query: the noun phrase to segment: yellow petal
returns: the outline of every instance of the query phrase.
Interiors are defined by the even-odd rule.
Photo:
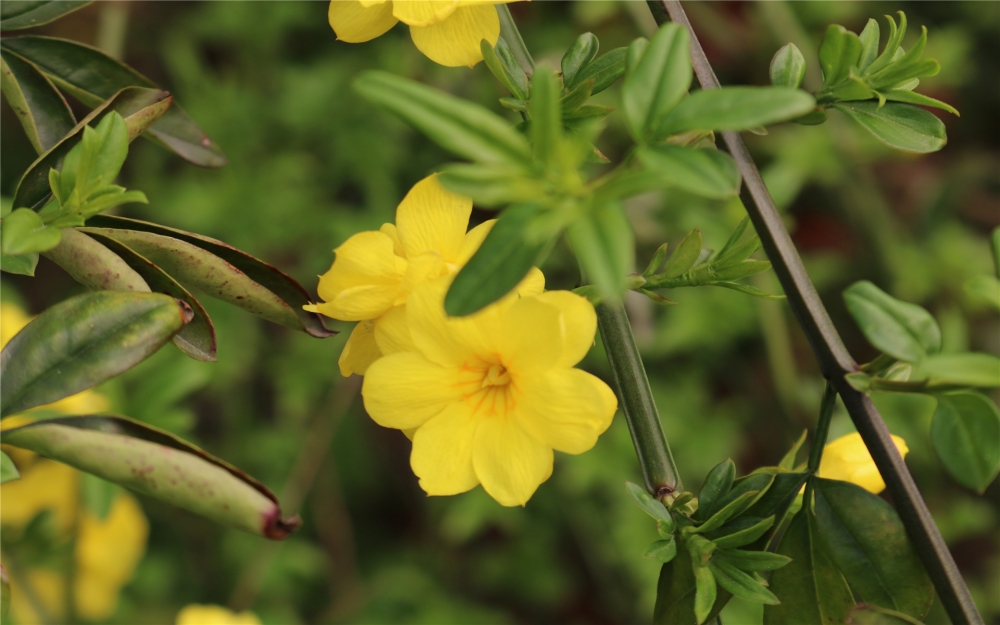
[[[364,3],[350,0],[332,0],[328,10],[328,20],[339,40],[351,43],[366,42],[383,34],[393,27],[398,21],[392,14],[392,5],[387,3],[368,6]]]
[[[376,318],[393,306],[401,285],[407,264],[406,260],[394,255],[392,238],[381,232],[368,231],[355,234],[336,250],[336,258],[330,270],[319,279],[318,294],[325,301],[315,306],[320,312],[331,317],[348,321],[357,321]]]
[[[370,365],[383,355],[375,339],[376,320],[366,320],[357,323],[352,332],[340,356],[338,363],[341,375],[348,378],[352,374],[364,375]]]
[[[532,267],[526,276],[515,288],[518,295],[522,297],[526,297],[539,294],[544,291],[545,281],[544,274],[536,267]]]
[[[444,296],[451,281],[449,277],[444,277],[419,285],[407,300],[407,322],[409,326],[411,338],[416,349],[430,360],[443,366],[456,367],[474,355],[473,351],[456,330],[455,324],[450,322],[445,315],[443,304]]]
[[[385,427],[400,429],[407,429],[419,427],[450,405],[461,400],[456,390],[457,370],[442,367],[428,360],[417,352],[401,352],[382,357],[370,366],[365,376],[362,393],[366,410],[375,422]]]
[[[480,42],[485,38],[493,47],[497,42],[500,32],[499,18],[495,7],[490,4],[458,7],[451,16],[439,23],[422,27],[411,25],[410,32],[412,40],[418,49],[434,62],[449,67],[472,67],[482,60]]]
[[[524,505],[542,482],[551,475],[553,463],[553,453],[551,448],[537,441],[522,429],[516,420],[497,418],[482,419],[476,431],[473,453],[473,464],[476,475],[488,494],[504,506]]]
[[[22,467],[21,479],[4,484],[0,491],[0,524],[6,529],[21,529],[38,513],[45,509],[52,510],[56,529],[62,534],[68,532],[73,524],[78,503],[79,475],[76,470],[66,465],[41,458],[26,470]]]
[[[452,15],[458,6],[457,0],[394,0],[393,5],[393,14],[395,18],[411,26],[427,26],[438,23]]]
[[[572,367],[581,361],[593,345],[597,326],[596,314],[593,305],[585,298],[568,291],[549,291],[537,295],[537,299],[558,308],[562,314],[564,346],[562,356],[558,364],[564,367]]]
[[[176,625],[261,625],[261,621],[252,612],[246,611],[237,614],[221,606],[192,604],[185,607],[177,614]]]
[[[0,303],[0,348],[6,346],[7,342],[29,323],[31,318],[18,307],[12,304],[6,303]]]
[[[617,407],[617,399],[607,384],[594,376],[578,369],[558,369],[539,376],[529,376],[519,383],[519,399],[515,413],[520,423],[534,438],[558,451],[573,454],[583,453],[595,445],[598,437],[610,426]]]
[[[875,495],[885,489],[885,484],[859,433],[855,432],[839,438],[825,446],[819,470],[819,477],[850,482],[862,487]],[[900,437],[893,435],[892,440],[903,458],[908,452],[908,448],[904,440]]]
[[[473,228],[466,233],[456,258],[456,263],[460,265],[466,264],[472,256],[479,248],[485,238],[497,221],[493,219],[485,222]]]
[[[530,297],[517,300],[504,312],[502,330],[503,342],[502,353],[505,365],[518,379],[550,370],[562,359],[564,343],[562,313],[557,307],[548,304],[535,297]]]
[[[406,256],[401,244],[395,224],[387,223],[382,225],[379,231],[387,235],[392,239],[394,252],[397,256],[404,257]]]
[[[397,306],[404,304],[409,295],[417,285],[422,283],[448,274],[448,267],[440,253],[433,251],[428,251],[409,256],[407,270],[403,278],[398,296],[395,302]]]
[[[378,348],[382,355],[387,355],[395,353],[415,350],[410,334],[405,306],[396,306],[378,319],[375,323],[374,337]]]
[[[66,577],[60,573],[46,568],[35,568],[26,571],[15,569],[10,570],[11,599],[10,612],[11,620],[18,623],[32,624],[45,622],[39,613],[37,604],[28,596],[23,587],[29,587],[41,605],[45,607],[48,618],[60,623],[66,622]],[[21,581],[27,582],[22,586]]]
[[[420,486],[429,495],[452,495],[468,491],[478,485],[479,481],[473,468],[472,457],[473,444],[478,423],[469,407],[463,401],[451,405],[438,415],[421,426],[413,436],[413,447],[410,460],[412,469],[419,479]]]
[[[465,237],[472,206],[471,198],[456,194],[446,189],[439,181],[435,173],[415,184],[397,208],[396,217],[396,226],[402,247],[408,258],[427,251],[437,251],[447,262],[456,262],[459,250]]]

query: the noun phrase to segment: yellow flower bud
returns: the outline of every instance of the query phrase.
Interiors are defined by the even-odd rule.
[[[819,477],[850,482],[862,487],[875,495],[885,489],[885,484],[872,458],[859,433],[855,432],[832,441],[825,446],[819,470]],[[904,459],[909,450],[904,440],[893,434],[892,439],[898,450]]]

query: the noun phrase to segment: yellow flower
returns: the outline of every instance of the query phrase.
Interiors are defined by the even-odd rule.
[[[845,481],[853,483],[864,488],[875,495],[885,489],[885,484],[874,462],[859,433],[855,432],[832,441],[825,446],[818,474],[821,478]],[[900,437],[893,435],[892,439],[902,457],[905,457],[909,450],[904,440]]]
[[[236,614],[225,608],[213,605],[201,605],[193,604],[185,607],[177,614],[176,625],[261,625],[261,621],[252,613],[247,611]]]
[[[524,505],[539,485],[551,476],[554,450],[577,455],[590,449],[610,424],[618,403],[611,389],[597,378],[574,367],[591,348],[596,328],[595,310],[587,300],[567,291],[540,292],[541,288],[521,290],[469,317],[447,318],[442,302],[452,277],[446,277],[417,286],[407,304],[405,323],[397,326],[398,343],[368,369],[362,391],[366,410],[380,426],[414,431],[411,464],[422,488],[430,495],[450,495],[467,491],[479,484],[495,499],[504,506]]]
[[[354,43],[365,42],[384,34],[400,20],[409,26],[412,40],[418,49],[434,62],[448,67],[473,66],[482,60],[480,43],[484,38],[495,47],[500,33],[500,22],[494,5],[517,0],[332,0],[328,13],[328,19],[339,40]]]
[[[329,271],[320,278],[318,293],[323,302],[305,309],[345,321],[358,321],[339,359],[340,372],[346,377],[354,373],[364,375],[367,369],[381,354],[380,345],[396,340],[385,332],[389,324],[403,320],[407,298],[415,286],[428,280],[456,273],[477,250],[496,220],[491,220],[466,232],[472,208],[472,199],[450,192],[442,186],[434,174],[415,184],[397,208],[395,224],[384,224],[380,230],[357,233],[335,250],[335,260]],[[534,268],[522,284],[544,283],[544,277]]]

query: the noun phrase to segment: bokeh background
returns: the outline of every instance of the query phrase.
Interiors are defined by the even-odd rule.
[[[351,326],[332,322],[343,334],[323,341],[271,325],[214,300],[202,300],[218,327],[219,363],[195,363],[170,346],[100,390],[112,409],[184,436],[263,480],[305,518],[303,529],[280,545],[228,529],[149,499],[139,500],[150,525],[147,549],[107,623],[172,623],[182,605],[208,603],[253,610],[264,623],[642,623],[650,620],[659,565],[640,556],[656,533],[648,518],[626,499],[622,482],[642,480],[621,414],[593,451],[577,457],[558,455],[554,474],[523,509],[503,509],[480,490],[449,498],[426,498],[408,466],[409,442],[397,431],[379,428],[366,417],[358,397],[359,379],[342,380],[335,364]],[[403,25],[367,45],[338,43],[327,23],[325,2],[100,2],[35,32],[99,45],[167,88],[228,155],[229,165],[219,170],[200,170],[145,141],[133,143],[121,184],[146,192],[151,204],[126,206],[120,213],[216,237],[279,266],[311,290],[332,260],[331,250],[352,234],[393,220],[395,206],[412,184],[449,160],[447,153],[352,93],[349,82],[363,69],[380,68],[436,86],[504,112],[495,100],[504,94],[481,63],[473,70],[438,67],[415,50]],[[911,25],[907,46],[923,23],[931,30],[926,56],[938,58],[945,70],[921,83],[920,91],[955,105],[963,116],[943,115],[950,141],[941,153],[919,157],[890,151],[836,112],[823,127],[784,126],[748,139],[814,281],[854,356],[863,362],[874,354],[848,316],[839,293],[855,280],[870,279],[892,294],[931,309],[943,327],[945,351],[999,351],[998,316],[964,288],[969,279],[992,272],[987,234],[1000,223],[1000,2],[691,2],[686,6],[723,84],[766,84],[769,59],[780,45],[793,40],[813,59],[826,25],[839,22],[858,33],[868,18],[904,9]],[[731,291],[705,288],[668,292],[679,305],[662,309],[640,296],[627,302],[664,424],[686,486],[695,491],[710,467],[730,456],[742,472],[777,461],[817,414],[822,381],[807,342],[784,303],[757,300]],[[995,483],[980,497],[945,476],[928,441],[933,399],[881,393],[874,398],[893,432],[908,440],[908,463],[988,622],[1000,623],[1000,487]],[[591,30],[607,51],[655,28],[644,2],[519,3],[510,7],[536,60],[553,66],[579,33]],[[708,202],[679,194],[655,194],[631,200],[628,210],[639,237],[638,268],[665,240],[673,244],[696,226],[709,246],[720,246],[744,212],[738,202]],[[44,258],[35,278],[2,276],[2,298],[34,314],[83,289]],[[10,108],[3,103],[0,192],[8,197],[34,155]],[[3,554],[21,553],[26,566],[53,566],[37,534],[4,532]],[[551,288],[572,288],[578,280],[566,247],[557,247],[543,266]],[[614,162],[629,145],[621,122],[613,115],[598,145]],[[734,601],[723,614],[727,625],[759,623],[760,609]],[[582,365],[607,379],[607,365],[599,343]],[[853,430],[845,412],[838,412],[831,436]],[[617,104],[617,86],[598,96],[601,103]],[[753,284],[780,293],[769,273]],[[812,65],[805,87],[818,86],[818,67]],[[938,605],[926,622],[948,622]],[[492,216],[477,209],[474,222]]]

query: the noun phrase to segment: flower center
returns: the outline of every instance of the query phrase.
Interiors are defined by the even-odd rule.
[[[502,386],[508,384],[510,381],[510,375],[501,363],[495,363],[490,365],[488,370],[482,381],[482,388],[486,388],[492,386]]]
[[[516,385],[511,373],[497,355],[486,357],[478,357],[462,365],[459,384],[464,400],[469,403],[475,414],[505,416],[515,406],[516,392]]]

